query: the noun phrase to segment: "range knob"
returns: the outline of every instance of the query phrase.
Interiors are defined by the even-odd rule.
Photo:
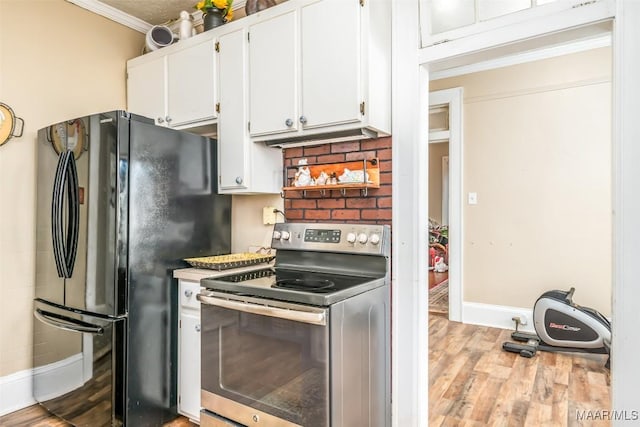
[[[346,237],[347,242],[350,243],[354,243],[356,240],[356,234],[354,233],[348,233]]]
[[[372,234],[369,239],[372,244],[375,245],[379,244],[380,240],[380,236],[377,234]]]
[[[368,236],[364,233],[360,233],[358,236],[358,242],[362,244],[363,244],[367,243],[368,239]]]
[[[279,240],[281,237],[281,232],[276,230],[276,231],[273,232],[273,239],[275,240]]]
[[[282,231],[281,234],[281,239],[284,240],[289,240],[290,238],[290,233],[287,231]]]

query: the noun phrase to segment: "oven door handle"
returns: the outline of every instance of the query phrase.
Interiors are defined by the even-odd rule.
[[[249,313],[294,321],[303,323],[326,326],[326,310],[321,310],[316,312],[287,309],[269,306],[230,300],[213,297],[201,294],[197,294],[197,299],[203,304]]]

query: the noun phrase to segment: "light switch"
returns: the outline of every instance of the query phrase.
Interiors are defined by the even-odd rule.
[[[477,195],[478,194],[474,192],[470,192],[469,194],[468,192],[468,204],[471,205],[476,205],[478,202]]]

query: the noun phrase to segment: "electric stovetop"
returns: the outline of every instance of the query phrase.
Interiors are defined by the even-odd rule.
[[[267,268],[249,272],[205,279],[201,281],[202,286],[211,290],[229,292],[233,294],[268,298],[291,302],[295,302],[318,306],[327,306],[386,284],[383,277],[376,278],[284,269]]]

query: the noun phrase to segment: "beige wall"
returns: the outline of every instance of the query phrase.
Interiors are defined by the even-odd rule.
[[[271,243],[271,238],[273,229],[273,225],[263,225],[262,216],[263,207],[272,206],[277,208],[283,211],[283,199],[278,195],[234,195],[232,201],[232,252],[243,252],[247,251],[252,247],[269,247]],[[278,214],[276,218],[279,223],[283,221],[282,215]]]
[[[464,232],[464,301],[532,308],[537,296],[546,290],[576,288],[575,300],[582,305],[593,307],[607,315],[611,313],[612,241],[611,94],[611,49],[601,49],[433,82],[429,90],[462,86],[464,90],[463,201],[468,192],[478,192],[478,205],[463,204]]]
[[[24,135],[20,138],[14,138],[0,148],[0,377],[31,367],[32,347],[32,302],[34,287],[34,268],[35,246],[34,228],[35,208],[35,142],[38,129],[55,122],[99,111],[125,108],[125,61],[139,54],[144,40],[144,35],[73,5],[63,0],[27,2],[22,0],[0,0],[0,101],[9,104],[17,115],[25,120]]]
[[[429,143],[429,217],[441,224],[443,223],[442,218],[442,158],[448,156],[449,148],[449,142],[441,142],[437,143]]]

